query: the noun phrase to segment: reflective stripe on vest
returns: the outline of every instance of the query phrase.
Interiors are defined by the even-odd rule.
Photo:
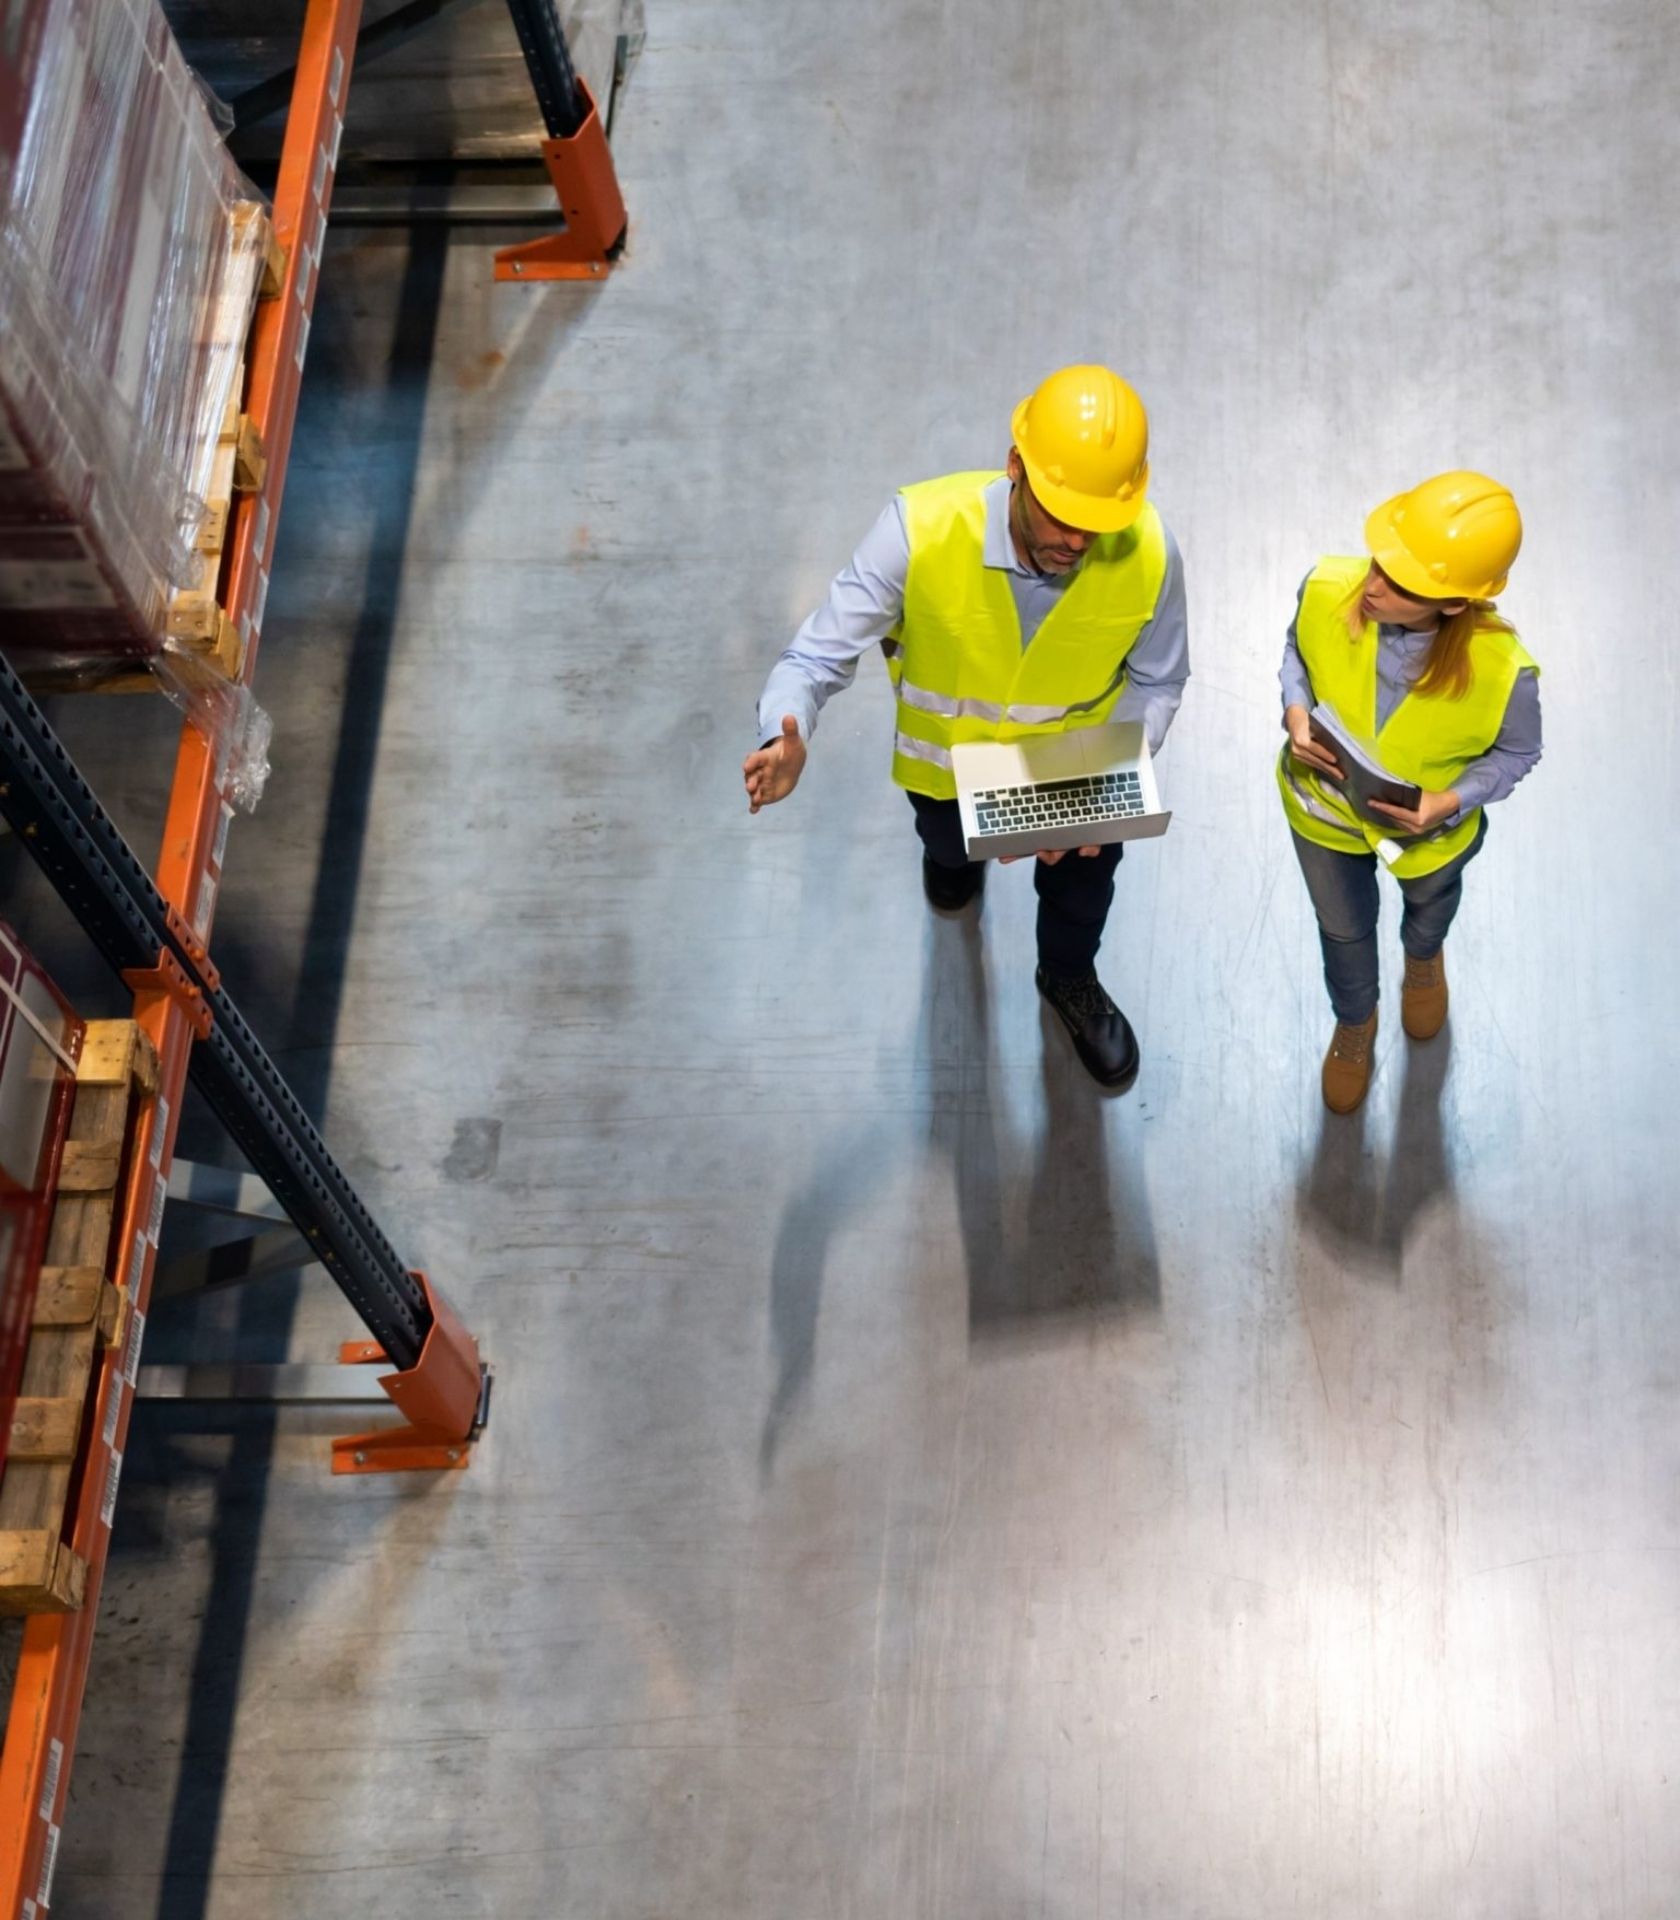
[[[1306,770],[1295,763],[1286,742],[1279,765],[1280,777],[1287,782],[1294,800],[1317,821],[1334,830],[1342,843],[1351,843],[1346,850],[1364,851],[1368,843],[1361,824],[1348,824],[1341,814],[1335,812],[1304,778]]]
[[[903,787],[939,798],[955,797],[949,748],[968,741],[1005,740],[1099,723],[1109,717],[1126,684],[1125,659],[1154,610],[1166,569],[1166,536],[1152,507],[1124,533],[1096,540],[1026,647],[1007,573],[984,565],[986,487],[1000,475],[968,472],[906,488],[902,494],[910,554],[902,621],[883,646],[898,701],[893,776]]]
[[[895,735],[895,754],[922,761],[934,766],[949,770],[952,764],[950,751],[898,731]]]
[[[897,690],[898,700],[922,712],[951,718],[968,717],[998,723],[1004,718],[1004,709],[996,703],[974,699],[961,699],[945,696],[909,683],[900,677]]]
[[[1470,642],[1471,684],[1464,696],[1405,694],[1380,729],[1376,726],[1378,632],[1374,622],[1350,631],[1347,615],[1369,572],[1368,558],[1353,556],[1322,559],[1307,578],[1296,623],[1297,644],[1316,699],[1331,707],[1345,728],[1397,777],[1434,792],[1447,791],[1496,741],[1517,673],[1536,665],[1513,633],[1502,627],[1479,627]],[[1480,809],[1473,809],[1455,825],[1418,839],[1360,818],[1334,786],[1293,761],[1286,747],[1279,757],[1277,775],[1285,811],[1294,830],[1307,840],[1345,852],[1351,841],[1373,849],[1386,838],[1402,849],[1391,868],[1401,879],[1428,873],[1447,864],[1470,847],[1478,831]]]
[[[921,712],[953,719],[970,718],[994,724],[1006,723],[1018,726],[1051,726],[1095,707],[1120,689],[1121,678],[1090,700],[1059,706],[1015,703],[1005,707],[991,701],[946,696],[915,685],[900,677],[897,690],[899,700]]]

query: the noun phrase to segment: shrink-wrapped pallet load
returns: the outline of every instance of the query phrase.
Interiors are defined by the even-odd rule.
[[[255,193],[228,155],[204,97],[154,0],[14,0],[0,35],[0,548],[0,643],[19,670],[89,684],[126,664],[151,663],[165,685],[236,753],[249,705],[165,643],[171,594],[203,585],[204,558],[196,550],[220,435],[241,374],[245,336],[262,268],[266,224],[250,215]]]

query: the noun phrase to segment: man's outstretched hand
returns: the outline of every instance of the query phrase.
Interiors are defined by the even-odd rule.
[[[784,799],[795,787],[802,773],[807,757],[807,748],[799,733],[794,715],[783,715],[780,736],[747,756],[742,766],[750,813],[755,814],[763,807]]]

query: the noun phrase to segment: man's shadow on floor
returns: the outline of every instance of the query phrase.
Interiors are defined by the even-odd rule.
[[[924,1168],[950,1167],[967,1284],[969,1328],[972,1339],[1035,1338],[1062,1322],[1085,1331],[1093,1316],[1159,1308],[1160,1278],[1152,1216],[1140,1170],[1127,1159],[1116,1163],[1108,1137],[1108,1100],[1080,1067],[1054,1014],[1041,1008],[1043,1120],[1024,1208],[1014,1192],[998,1135],[1004,1115],[991,1090],[993,1035],[979,916],[930,916],[920,1005],[911,1053],[912,1082],[928,1115]],[[761,1441],[761,1474],[768,1481],[784,1431],[813,1377],[823,1285],[832,1239],[901,1166],[905,1141],[866,1125],[835,1153],[822,1155],[817,1172],[792,1196],[782,1214],[771,1262],[770,1337],[777,1373]]]
[[[1450,1025],[1429,1043],[1402,1042],[1402,1084],[1393,1140],[1386,1163],[1379,1165],[1366,1133],[1370,1098],[1353,1115],[1341,1116],[1322,1110],[1314,1155],[1297,1189],[1297,1216],[1322,1244],[1341,1256],[1372,1257],[1397,1283],[1400,1261],[1415,1226],[1435,1203],[1452,1197],[1454,1181],[1442,1116],[1442,1097],[1451,1062]]]

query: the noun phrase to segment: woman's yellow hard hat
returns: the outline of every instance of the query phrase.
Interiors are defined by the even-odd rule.
[[[1049,514],[1073,528],[1095,533],[1118,532],[1132,523],[1144,508],[1148,479],[1148,423],[1144,407],[1131,386],[1105,366],[1075,364],[1052,374],[1016,407],[1012,419],[1013,440],[1025,466],[1032,492]]]
[[[1523,524],[1511,491],[1481,473],[1457,470],[1436,476],[1386,502],[1369,516],[1365,528],[1366,543],[1378,565],[1403,591],[1427,600],[1488,599],[1502,591],[1521,544]]]

